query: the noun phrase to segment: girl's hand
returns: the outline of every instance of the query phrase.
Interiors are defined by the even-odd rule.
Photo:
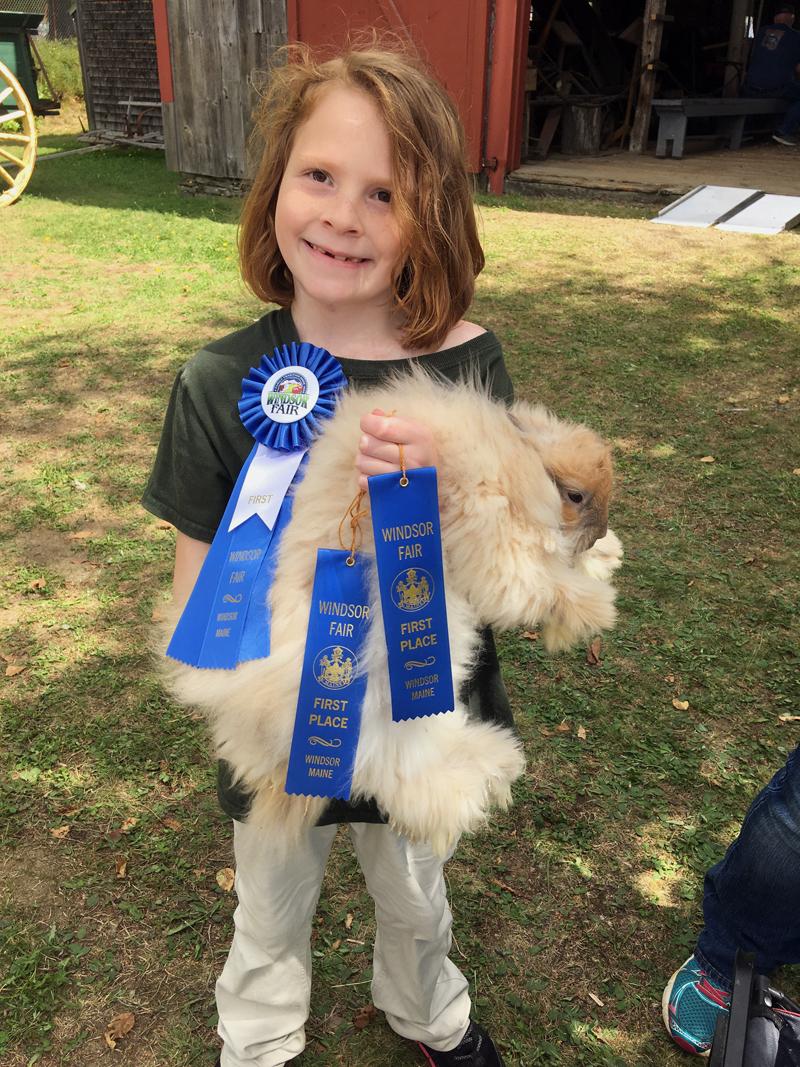
[[[399,445],[403,445],[405,469],[435,466],[438,462],[438,455],[432,431],[418,422],[395,415],[391,416],[376,407],[372,413],[364,416],[359,424],[363,433],[355,460],[355,466],[360,473],[358,480],[359,488],[368,489],[368,476],[401,471]]]

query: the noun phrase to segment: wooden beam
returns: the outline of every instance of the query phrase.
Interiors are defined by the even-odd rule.
[[[544,27],[534,48],[531,56],[534,69],[538,66],[543,50],[561,4],[561,0],[554,0],[553,6]]]
[[[530,0],[495,0],[495,21],[487,103],[486,158],[492,161],[489,178],[490,192],[502,195],[505,172],[519,167],[530,10]]]
[[[170,103],[174,101],[174,96],[169,33],[169,26],[166,0],[153,0],[153,12],[160,92],[162,103]]]
[[[95,114],[93,89],[90,68],[87,60],[85,35],[86,31],[82,4],[82,0],[76,0],[76,11],[75,15],[79,58],[81,67],[84,92],[84,101],[87,113],[87,118],[89,129],[96,129],[98,125]]]
[[[646,149],[651,113],[651,107],[657,73],[655,65],[659,57],[663,30],[663,23],[660,17],[665,14],[666,0],[646,0],[643,22],[642,61],[642,75],[640,81],[639,96],[630,137],[630,151],[640,153]]]
[[[723,92],[723,97],[736,97],[743,80],[744,67],[747,51],[746,21],[748,16],[752,15],[753,0],[733,0],[731,14],[731,18]]]

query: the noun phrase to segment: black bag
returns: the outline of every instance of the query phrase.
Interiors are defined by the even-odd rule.
[[[768,978],[754,974],[754,954],[738,950],[736,957],[733,990],[731,996],[729,1016],[721,1013],[718,1017],[708,1067],[800,1067],[800,1006],[770,985]]]

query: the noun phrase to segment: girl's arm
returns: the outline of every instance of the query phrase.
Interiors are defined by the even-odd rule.
[[[175,559],[173,578],[173,602],[181,608],[187,603],[206,556],[211,546],[207,543],[190,537],[178,531],[177,533]]]
[[[398,416],[391,416],[376,407],[373,412],[363,417],[360,424],[363,435],[359,443],[359,451],[355,459],[355,465],[360,473],[358,483],[361,489],[367,490],[368,477],[375,475],[401,471],[399,444],[403,446],[405,468],[410,469],[437,465],[438,455],[432,431],[420,423]]]

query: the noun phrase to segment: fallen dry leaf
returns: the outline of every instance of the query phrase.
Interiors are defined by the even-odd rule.
[[[704,457],[700,458],[699,462],[706,463],[715,463],[715,458],[711,455]]]
[[[605,1002],[599,998],[600,997],[591,992],[589,992],[589,996],[598,1006],[603,1007]]]
[[[546,737],[549,738],[553,736],[553,733],[546,727],[541,727],[540,730],[541,734]]]
[[[71,816],[77,814],[80,810],[79,806],[71,805],[60,807],[55,809],[55,812],[64,816]]]
[[[151,615],[151,621],[163,621],[164,617],[163,613],[160,608],[155,608]]]
[[[6,667],[5,672],[6,677],[12,677],[17,675],[26,670],[26,665],[13,664]]]
[[[788,395],[781,395],[778,399],[778,404],[784,404],[789,402],[790,398]]]
[[[70,536],[72,540],[86,539],[93,536],[93,531],[89,530],[79,530],[71,533]]]
[[[180,821],[170,818],[166,818],[162,820],[164,826],[172,830],[177,832],[182,830],[182,824]]]
[[[70,359],[64,358],[59,361],[59,367],[68,367],[72,365]]]
[[[800,722],[800,715],[793,715],[786,713],[788,714],[783,714],[778,717],[778,724],[782,725],[789,722]]]
[[[793,475],[800,475],[800,468],[797,468],[792,471]]]
[[[112,1050],[116,1047],[116,1043],[128,1033],[133,1027],[135,1023],[135,1017],[133,1013],[125,1012],[112,1018],[109,1022],[103,1036],[106,1044]]]
[[[41,589],[45,588],[47,583],[45,578],[39,578],[32,581],[28,584],[27,588],[33,590]]]
[[[578,739],[585,740],[587,739],[587,733],[583,725],[579,725],[577,732]]]
[[[173,525],[165,520],[159,520],[156,525],[158,529],[166,530],[173,529]]]
[[[377,1011],[374,1006],[370,1004],[363,1008],[359,1014],[354,1017],[353,1024],[357,1029],[362,1029],[369,1025],[373,1019],[377,1016]]]
[[[523,638],[533,641],[537,640],[540,636],[538,632],[533,632],[526,630],[523,634]]]
[[[123,880],[126,876],[127,870],[127,858],[117,858],[115,861],[115,865],[116,877]]]
[[[751,556],[748,556],[743,558],[742,562],[746,564],[751,563],[755,561],[755,557]]]
[[[231,890],[234,884],[235,876],[234,870],[228,867],[226,867],[216,872],[216,880],[218,884],[223,891],[228,892]]]
[[[554,681],[557,683],[563,682],[563,672],[562,668],[559,668],[556,674]]]
[[[587,661],[591,664],[596,665],[600,663],[599,655],[601,646],[601,637],[596,637],[591,643],[587,649]]]
[[[674,707],[678,710],[688,710],[689,706],[689,701],[682,701],[677,698],[673,698],[672,703]]]
[[[130,829],[134,827],[138,822],[138,818],[134,817],[130,817],[125,819],[122,824],[121,827],[122,832],[125,832]]]
[[[665,681],[669,683],[674,683],[675,680],[674,675],[669,675],[665,677]]]
[[[57,828],[51,828],[50,832],[52,837],[60,840],[65,838],[68,834],[70,830],[70,825],[64,825]]]
[[[566,723],[566,721],[562,721],[559,725],[555,727],[555,733],[564,734],[569,733],[571,728],[569,724]]]
[[[353,920],[353,913],[348,913],[346,917],[345,924],[345,929],[350,930],[352,926]]]
[[[341,939],[336,939],[332,944],[332,950],[336,950],[340,947],[341,943]]]
[[[686,584],[690,587],[694,585],[694,579],[692,579]]]

